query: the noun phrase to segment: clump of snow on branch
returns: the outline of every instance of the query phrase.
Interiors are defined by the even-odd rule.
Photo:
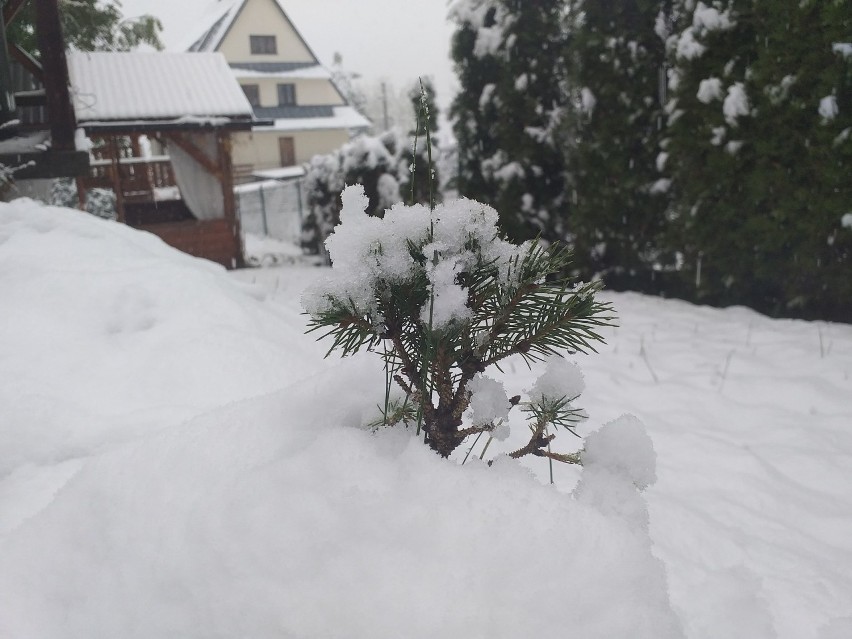
[[[692,25],[683,31],[678,38],[675,46],[677,57],[689,60],[702,56],[707,48],[700,40],[708,33],[732,28],[735,24],[728,10],[720,11],[716,6],[709,6],[702,2],[698,2],[693,12]],[[658,24],[655,30],[659,34],[664,32]]]
[[[506,53],[513,43],[511,38],[504,38],[505,31],[512,23],[512,14],[503,6],[494,0],[457,0],[450,6],[448,18],[459,24],[464,24],[477,33],[473,53],[478,59],[487,56],[499,56]],[[491,22],[485,25],[490,12]]]
[[[508,419],[510,404],[503,384],[498,381],[480,374],[468,383],[468,389],[471,393],[469,408],[472,426],[480,426]],[[492,433],[496,439],[501,440],[505,439],[509,433],[508,427],[502,428],[497,427]]]
[[[721,100],[723,95],[721,81],[719,78],[711,77],[700,82],[696,98],[704,104],[708,104],[714,100]]]
[[[836,96],[830,95],[822,98],[819,103],[818,112],[825,122],[835,119],[839,112]]]
[[[383,218],[368,216],[365,211],[369,202],[361,184],[345,187],[342,196],[341,223],[328,238],[326,245],[334,266],[331,274],[323,283],[305,290],[302,303],[309,314],[316,315],[343,303],[359,314],[377,317],[377,301],[387,284],[403,282],[423,273],[428,279],[435,301],[425,303],[421,310],[421,321],[438,331],[469,318],[466,290],[456,280],[459,273],[472,269],[477,264],[493,262],[499,270],[503,283],[508,284],[512,276],[512,264],[529,246],[512,244],[498,237],[497,211],[486,205],[465,199],[438,205],[431,211],[424,205],[406,206],[399,203],[387,210]]]
[[[548,361],[545,371],[536,381],[528,393],[531,402],[540,404],[556,402],[566,399],[570,400],[576,398],[582,393],[585,386],[583,375],[578,365],[561,357],[551,357]]]
[[[779,84],[775,85],[767,85],[764,90],[773,106],[779,104],[788,98],[790,89],[796,81],[796,75],[788,74],[782,78]]]
[[[738,82],[728,88],[727,95],[723,103],[723,112],[726,122],[733,127],[738,125],[737,119],[741,116],[747,116],[750,112],[748,97],[743,82]]]
[[[582,457],[585,467],[601,466],[628,479],[639,488],[644,490],[656,481],[656,456],[652,442],[640,420],[632,415],[625,415],[607,424],[586,438]]]
[[[649,525],[647,505],[640,492],[656,482],[656,455],[652,442],[640,420],[632,415],[623,415],[586,438],[581,458],[583,463],[583,474],[575,492],[578,501],[591,505],[602,511],[624,519],[634,529],[647,530]]]
[[[698,2],[693,15],[693,28],[702,34],[706,32],[730,29],[736,24],[731,20],[730,15],[728,10],[720,11],[715,7],[706,5],[702,2]]]
[[[677,57],[689,60],[699,57],[706,51],[706,47],[695,39],[692,29],[686,29],[681,35],[677,42],[676,49]]]
[[[581,108],[583,113],[590,115],[593,111],[597,102],[596,98],[591,90],[587,87],[583,87],[580,94],[581,98]]]

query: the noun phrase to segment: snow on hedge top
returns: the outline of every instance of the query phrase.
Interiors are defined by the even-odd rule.
[[[315,317],[341,304],[351,308],[358,314],[371,316],[378,321],[376,300],[385,285],[408,281],[424,271],[432,286],[435,302],[423,304],[421,319],[426,324],[431,318],[432,328],[440,330],[454,321],[464,321],[470,316],[466,292],[455,280],[459,273],[475,266],[478,261],[496,263],[504,283],[509,284],[512,261],[527,251],[528,245],[517,246],[500,238],[497,229],[498,213],[491,207],[465,198],[438,205],[432,211],[420,204],[409,206],[397,204],[386,211],[384,218],[368,216],[365,211],[369,203],[361,184],[345,187],[342,196],[341,223],[325,242],[334,266],[331,276],[317,286],[308,288],[302,298],[304,309]],[[418,262],[412,255],[412,246],[422,259]]]

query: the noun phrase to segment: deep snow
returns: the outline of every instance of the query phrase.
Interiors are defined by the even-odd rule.
[[[22,201],[0,207],[0,634],[4,637],[463,637],[639,637],[841,639],[852,628],[852,326],[768,319],[745,309],[718,310],[630,294],[604,294],[621,317],[599,354],[578,357],[587,387],[577,402],[591,417],[578,430],[587,435],[626,412],[640,417],[656,449],[656,483],[641,495],[614,474],[631,467],[628,446],[617,463],[555,468],[556,487],[547,486],[548,467],[536,459],[522,466],[501,456],[491,469],[479,461],[442,461],[404,431],[373,434],[361,426],[374,418],[384,379],[377,358],[321,359],[327,347],[306,336],[298,302],[302,289],[325,269],[290,267],[230,272],[173,251],[151,236],[83,214]],[[538,373],[517,363],[498,376],[509,395],[532,388]],[[488,458],[523,443],[522,416],[508,440],[490,444]],[[642,446],[642,430],[628,418],[628,440]],[[603,430],[588,446],[617,449]],[[647,468],[631,476],[654,479]],[[564,434],[557,442],[580,444]]]

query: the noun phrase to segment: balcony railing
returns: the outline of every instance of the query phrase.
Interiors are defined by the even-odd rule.
[[[90,175],[81,178],[84,189],[100,188],[113,189],[117,183],[121,183],[124,200],[128,202],[136,202],[155,201],[161,199],[175,199],[170,196],[176,194],[176,183],[172,166],[168,156],[154,156],[145,158],[120,158],[117,166],[120,180],[116,180],[114,173],[116,166],[111,159],[96,159],[91,161]]]

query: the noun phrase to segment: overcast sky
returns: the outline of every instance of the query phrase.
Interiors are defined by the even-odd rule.
[[[411,85],[420,76],[433,76],[440,105],[445,110],[457,86],[449,55],[452,27],[446,20],[447,0],[279,0],[297,28],[323,63],[330,67],[335,51],[342,54],[345,68],[362,75],[366,82],[386,80],[399,88]],[[173,48],[184,43],[188,35],[198,30],[196,17],[199,12],[233,0],[120,0],[126,18],[148,12],[160,18],[164,25],[163,38],[168,47]]]

